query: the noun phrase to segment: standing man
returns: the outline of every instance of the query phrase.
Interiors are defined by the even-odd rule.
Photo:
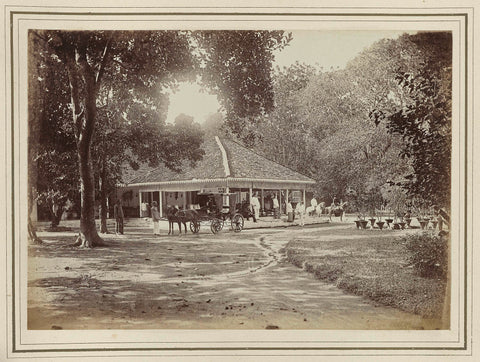
[[[287,220],[288,222],[292,222],[294,221],[294,217],[293,208],[290,200],[287,200],[286,205]]]
[[[158,205],[156,201],[153,201],[152,204],[151,210],[151,214],[153,225],[153,234],[156,235],[160,235],[159,227],[160,215],[157,205]]]
[[[122,203],[121,199],[117,199],[117,200],[114,206],[114,217],[116,222],[116,226],[115,230],[116,234],[122,234],[123,236],[124,230],[123,232],[124,224],[124,215],[123,210]]]
[[[274,218],[277,219],[279,218],[279,204],[276,193],[275,193],[273,197],[273,204],[274,214]]]
[[[312,213],[315,213],[317,208],[318,203],[315,197],[316,196],[314,196],[311,201]]]
[[[141,216],[147,218],[148,216],[148,206],[147,202],[143,201],[142,200],[141,209]]]
[[[303,228],[304,224],[305,206],[303,203],[303,201],[301,201],[297,204],[295,212],[299,215],[300,220],[300,224]]]
[[[253,209],[254,217],[254,222],[258,222],[257,221],[259,218],[260,203],[258,197],[258,193],[256,192],[252,198],[251,200],[251,204]]]

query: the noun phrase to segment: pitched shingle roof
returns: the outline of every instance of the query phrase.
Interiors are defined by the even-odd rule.
[[[220,144],[225,149],[231,178],[244,178],[260,180],[297,181],[308,182],[314,183],[314,180],[254,152],[234,141],[227,139],[220,139]],[[223,163],[222,152],[220,146],[214,138],[208,138],[201,146],[205,153],[202,160],[198,161],[193,168],[187,163],[182,164],[182,171],[178,173],[170,170],[164,166],[154,169],[146,169],[143,167],[134,173],[130,179],[126,177],[127,184],[136,184],[178,181],[218,179],[226,177],[225,167]]]
[[[315,181],[308,177],[267,158],[255,152],[232,140],[226,139],[222,139],[221,141],[226,151],[232,177],[239,178],[270,179],[271,180],[308,181]]]

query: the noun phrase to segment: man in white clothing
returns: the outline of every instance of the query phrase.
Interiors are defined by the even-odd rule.
[[[159,227],[160,215],[157,205],[158,205],[156,201],[153,201],[152,204],[151,213],[153,225],[153,234],[156,235],[160,235]]]
[[[252,196],[251,201],[251,205],[253,209],[254,217],[254,222],[258,222],[257,221],[259,217],[260,204],[257,193],[256,193]]]
[[[148,216],[148,206],[147,202],[142,202],[141,205],[141,211],[142,217],[143,217],[147,218]]]
[[[300,224],[303,228],[304,224],[305,206],[303,203],[303,201],[300,201],[297,205],[295,210],[298,215],[299,215],[300,220]]]
[[[273,199],[273,200],[274,218],[277,219],[279,218],[279,202],[277,198],[276,194],[274,194]]]

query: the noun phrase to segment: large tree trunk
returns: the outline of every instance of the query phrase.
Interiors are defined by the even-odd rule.
[[[33,210],[33,207],[36,202],[35,199],[32,194],[32,190],[34,186],[30,185],[29,186],[29,190],[28,211],[28,216],[27,220],[28,224],[28,237],[30,241],[34,244],[43,244],[43,241],[37,236],[36,229],[31,219],[31,214]]]
[[[91,157],[90,147],[80,143],[78,151],[78,156],[80,173],[81,189],[81,208],[80,229],[80,233],[75,244],[84,247],[92,247],[104,245],[103,241],[99,236],[97,232],[95,218],[95,188],[93,167]]]
[[[32,39],[33,34],[29,31],[28,60],[28,69],[29,73],[28,84],[28,97],[30,101],[28,104],[28,124],[29,128],[28,139],[28,215],[27,219],[28,225],[28,237],[31,242],[35,244],[43,244],[42,240],[37,236],[36,229],[31,219],[32,212],[37,202],[36,196],[37,190],[37,163],[35,159],[38,153],[38,137],[40,129],[40,121],[43,116],[43,106],[44,98],[41,94],[41,87],[39,82],[40,74],[40,64],[35,60],[38,59],[34,56],[38,51]],[[37,108],[34,105],[33,98],[39,100]]]
[[[103,241],[99,236],[97,232],[95,218],[95,184],[93,166],[91,155],[91,145],[94,132],[96,109],[96,99],[95,84],[93,74],[87,74],[88,70],[84,68],[82,72],[87,73],[83,75],[86,84],[85,95],[84,123],[79,123],[77,146],[81,186],[81,207],[80,234],[77,240],[77,244],[86,247],[92,247],[104,245]]]
[[[80,233],[74,245],[88,248],[98,246],[105,245],[103,241],[99,236],[97,232],[95,218],[95,188],[93,166],[91,155],[91,148],[95,127],[97,86],[94,71],[87,62],[86,52],[87,46],[87,39],[80,34],[75,45],[67,43],[64,49],[64,53],[70,85],[73,116],[77,146],[81,192],[81,206]]]
[[[57,209],[54,213],[53,209],[53,205],[52,207],[51,218],[51,223],[50,228],[54,229],[55,228],[58,226],[61,220],[62,214],[63,216],[65,202],[60,202],[62,203],[57,204]]]

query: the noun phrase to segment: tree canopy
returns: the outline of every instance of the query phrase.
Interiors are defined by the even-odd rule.
[[[416,35],[404,35],[396,39],[384,39],[377,42],[350,61],[344,69],[326,72],[301,64],[295,64],[287,68],[277,70],[274,75],[275,108],[256,126],[258,140],[256,147],[270,157],[317,180],[318,184],[314,190],[322,200],[328,201],[333,195],[346,198],[355,191],[356,195],[378,193],[386,202],[389,197],[386,192],[396,193],[400,185],[412,197],[423,197],[433,203],[444,204],[449,195],[451,136],[451,41],[449,33],[420,33]]]
[[[95,185],[94,162],[105,167],[105,162],[99,160],[107,151],[116,150],[115,154],[128,154],[120,149],[115,137],[128,129],[127,141],[121,144],[136,152],[137,156],[152,163],[161,162],[172,168],[180,157],[194,159],[200,156],[194,147],[200,143],[186,130],[193,125],[177,124],[172,128],[165,127],[163,117],[167,104],[163,90],[175,87],[179,81],[195,79],[200,74],[202,84],[213,92],[218,94],[225,111],[234,119],[251,119],[269,109],[272,103],[270,71],[273,58],[272,52],[288,43],[289,36],[280,31],[85,31],[36,30],[31,32],[30,46],[39,49],[38,56],[44,59],[30,64],[32,75],[40,68],[57,69],[65,73],[62,89],[66,89],[70,100],[58,99],[58,106],[70,112],[69,126],[74,135],[81,191],[81,215],[79,244],[89,247],[101,244],[95,225]],[[40,93],[30,93],[34,99],[30,100],[33,105],[40,103]],[[38,122],[38,115],[31,112],[30,122]],[[149,137],[156,137],[155,142],[143,142]],[[122,123],[121,131],[116,133],[118,122]],[[98,141],[96,151],[92,149],[93,143]],[[149,132],[149,128],[153,127],[160,132]]]

